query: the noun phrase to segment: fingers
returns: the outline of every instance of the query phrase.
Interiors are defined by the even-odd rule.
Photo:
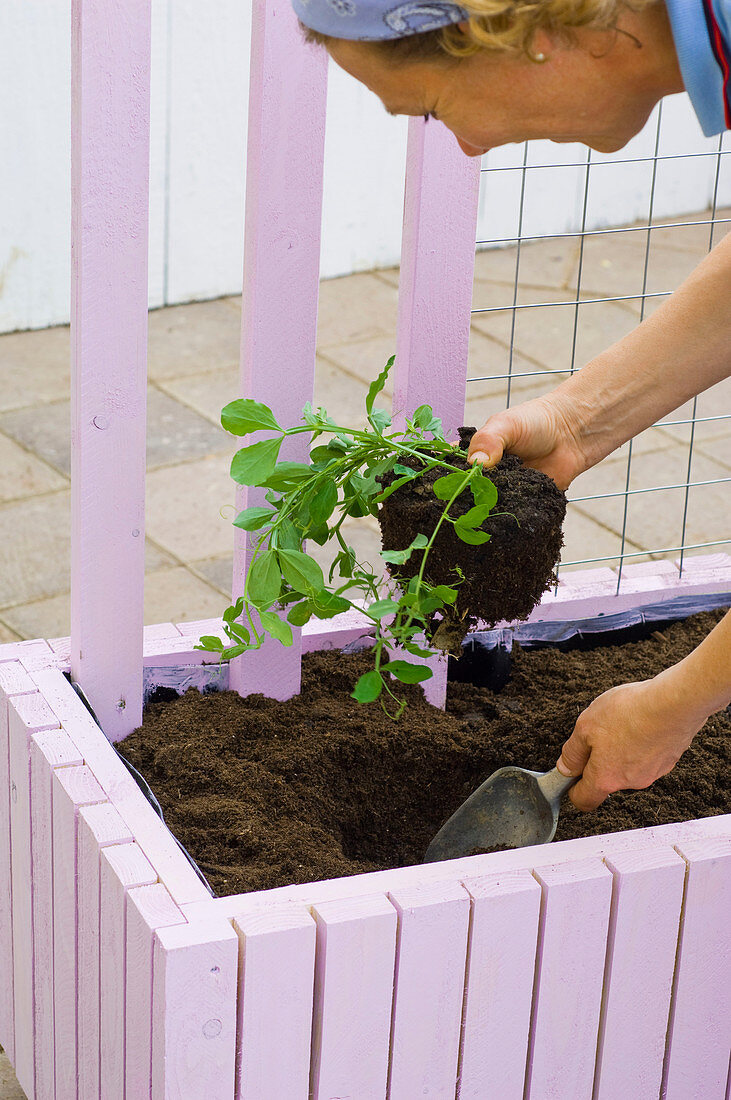
[[[602,785],[596,773],[596,767],[592,760],[592,748],[582,731],[580,718],[571,736],[563,745],[561,755],[556,765],[558,771],[567,776],[582,776],[569,792],[569,798],[578,810],[589,811],[597,808],[611,792]]]
[[[468,454],[468,462],[483,465],[488,468],[494,467],[502,458],[506,445],[506,440],[503,434],[489,422],[474,434],[470,443]],[[498,419],[492,417],[493,421]]]

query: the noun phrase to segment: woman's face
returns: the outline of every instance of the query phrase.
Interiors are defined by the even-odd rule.
[[[482,52],[469,58],[392,63],[386,60],[386,55],[367,43],[335,41],[327,47],[335,62],[374,92],[391,114],[420,115],[433,114],[451,130],[465,154],[478,157],[493,147],[533,139],[548,139],[559,142],[582,142],[599,152],[612,152],[623,147],[643,127],[658,98],[669,92],[683,90],[673,48],[671,65],[659,52],[657,36],[632,37],[605,32],[581,32],[579,44],[564,45],[539,36],[533,49],[544,53],[546,60],[541,63],[503,53]]]

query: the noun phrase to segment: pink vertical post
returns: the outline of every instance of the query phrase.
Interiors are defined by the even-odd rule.
[[[452,134],[438,122],[413,117],[409,123],[404,221],[399,292],[399,308],[393,408],[397,421],[423,403],[431,404],[437,416],[441,416],[448,439],[462,422],[464,413],[480,172],[480,158],[467,158],[459,148]]]
[[[10,661],[0,665],[0,974],[7,975],[6,980],[0,983],[0,1043],[10,1059],[14,1064],[13,953],[11,843],[11,803],[8,713],[10,700],[14,695],[35,693],[37,688],[19,661]]]
[[[30,1095],[34,1096],[34,1024],[35,1020],[33,930],[33,894],[34,882],[31,837],[30,739],[33,733],[58,727],[57,719],[40,694],[17,696],[10,701],[8,709],[10,756],[12,897],[14,1022],[15,1046],[14,1068],[21,1087]]]
[[[701,1097],[705,1100],[725,1100],[731,1048],[731,944],[729,938],[729,923],[731,911],[731,838],[684,842],[676,848],[687,864],[687,878],[668,1040],[668,1054],[662,1095],[665,1100],[684,1100],[688,1097]]]
[[[79,1100],[95,1100],[100,1093],[100,850],[112,845],[132,843],[133,836],[110,802],[83,806],[78,813],[78,993]]]
[[[54,983],[53,948],[53,834],[52,797],[54,768],[81,766],[83,761],[78,751],[64,731],[57,729],[34,734],[31,740],[31,851],[33,871],[33,915],[35,1100],[52,1100],[55,1096]]]
[[[327,54],[304,44],[289,0],[254,0],[247,175],[246,216],[241,349],[241,393],[270,405],[282,426],[300,422],[303,405],[313,397],[314,378],[326,96]],[[230,687],[241,693],[262,692],[283,700],[299,692],[301,651],[299,630],[291,649],[272,641],[232,662]],[[246,534],[235,529],[233,599],[240,595],[250,555]],[[282,448],[280,459],[306,461],[307,445],[304,436]],[[261,492],[244,488],[237,492],[238,509],[264,501]]]
[[[171,925],[157,930],[154,944],[153,969],[152,1100],[172,1100],[199,1097],[209,1100],[231,1100],[234,1093],[236,1045],[236,1013],[238,958],[238,938],[230,923],[222,917],[210,916],[196,923]]]
[[[470,897],[460,884],[441,883],[422,887],[397,889],[388,895],[398,914],[397,958],[391,1036],[391,1053],[388,1094],[391,1100],[408,1100],[420,1096],[449,1096],[453,1094],[457,1075],[470,908]]]
[[[531,1037],[526,1085],[526,1100],[561,1100],[591,1096],[594,1078],[596,1049],[603,985],[612,884],[612,875],[597,857],[534,871],[543,890]]]
[[[669,847],[621,852],[604,861],[614,876],[614,883],[602,1018],[600,1025],[594,1100],[614,1100],[618,1097],[658,1096],[660,1091],[685,874],[684,861]]]
[[[152,1011],[153,989],[153,955],[156,929],[187,922],[162,883],[157,883],[130,889],[127,893],[126,984],[124,1052],[125,1056],[125,1097],[150,1097],[152,1085]]]
[[[465,998],[459,1100],[523,1100],[533,990],[541,889],[528,869],[463,880],[472,900],[471,926]]]
[[[82,686],[106,733],[117,740],[141,723],[142,683],[147,297],[150,31],[150,0],[111,4],[96,0],[72,0],[72,472],[71,633],[71,673]]]
[[[330,1100],[335,1097],[384,1097],[387,1092],[390,1023],[391,1019],[397,924],[396,910],[385,896],[372,896],[326,901],[311,908],[317,924],[317,937],[310,1093],[312,1100]]]
[[[237,1100],[260,1100],[264,1097],[286,1096],[289,1100],[307,1100],[309,1093],[309,1078],[313,1001],[316,925],[310,913],[304,906],[289,906],[278,911],[245,915],[232,921],[240,939],[237,1064]]]

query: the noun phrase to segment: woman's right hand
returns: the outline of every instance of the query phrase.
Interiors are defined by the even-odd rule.
[[[572,480],[591,465],[580,443],[578,432],[571,425],[570,418],[553,395],[531,400],[490,417],[482,427],[476,431],[470,443],[467,460],[472,463],[476,462],[490,468],[497,464],[505,453],[515,454],[528,466],[538,469],[552,478],[561,490],[567,489]]]

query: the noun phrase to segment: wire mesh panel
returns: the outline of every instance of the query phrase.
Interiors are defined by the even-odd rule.
[[[536,142],[492,151],[483,157],[466,421],[478,425],[495,412],[545,394],[628,333],[660,306],[731,226],[731,142],[727,136],[707,140],[678,124],[678,110],[685,106],[677,98],[656,110],[642,133],[618,154],[599,154],[580,146]],[[681,571],[688,551],[708,553],[731,545],[731,526],[727,520],[731,475],[731,380],[725,380],[668,415],[575,480],[570,489],[561,569],[603,564],[617,569],[619,587],[624,564],[663,557],[679,562]],[[636,215],[634,223],[617,226],[619,209]]]

